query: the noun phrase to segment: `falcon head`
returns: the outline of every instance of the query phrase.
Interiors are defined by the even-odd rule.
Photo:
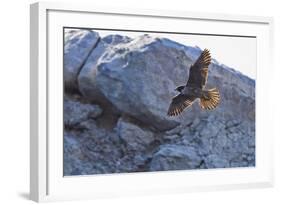
[[[182,91],[185,87],[186,86],[180,86],[176,88],[175,91],[177,91],[181,93]]]

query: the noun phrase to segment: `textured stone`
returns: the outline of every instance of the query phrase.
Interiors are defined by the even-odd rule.
[[[64,123],[67,124],[77,124],[82,122],[90,118],[96,118],[102,114],[102,110],[98,105],[90,104],[84,104],[78,101],[76,101],[65,96],[64,99]]]
[[[229,163],[227,159],[225,159],[221,156],[216,155],[214,154],[210,154],[212,155],[208,155],[204,161],[205,161],[205,164],[206,168],[222,168],[229,167]]]
[[[99,41],[99,34],[96,32],[88,30],[71,30],[67,29],[65,32],[64,47],[64,84],[66,89],[78,89],[77,86],[77,75],[78,75],[83,64],[87,58],[89,54]]]
[[[126,144],[129,150],[141,151],[146,149],[149,145],[151,143],[154,141],[154,137],[152,132],[144,130],[133,124],[129,122],[124,121],[122,118],[120,118],[117,124],[116,131],[118,135]]]
[[[97,66],[98,66],[100,62],[99,62],[103,55],[106,55],[107,50],[109,49],[109,50],[117,44],[117,45],[130,42],[131,40],[129,37],[117,35],[110,35],[101,39],[89,56],[85,62],[78,77],[79,90],[85,97],[94,101],[103,103],[108,100],[103,96],[96,84]]]
[[[158,152],[154,155],[150,165],[150,169],[151,171],[168,170],[173,170],[194,169],[200,166],[201,160],[199,156],[197,154],[194,148],[180,145],[174,145],[168,144],[170,145],[165,145],[161,146]]]
[[[64,132],[64,151],[63,149],[64,155],[64,162],[63,160],[64,166],[64,175],[77,175],[88,174],[93,172],[93,166],[91,162],[87,160],[84,159],[84,155],[82,151],[82,144],[73,133]]]
[[[105,46],[98,46],[96,51],[100,56],[94,57],[92,61],[86,62],[85,66],[82,70],[79,79],[80,90],[83,94],[95,99],[101,94],[122,112],[144,122],[149,124],[159,130],[167,130],[175,127],[179,124],[179,120],[171,118],[167,116],[167,110],[172,96],[175,94],[174,89],[177,84],[184,83],[185,79],[181,76],[188,76],[187,68],[191,63],[190,59],[185,55],[183,49],[176,48],[177,45],[167,44],[164,39],[153,38],[147,35],[145,35],[128,42],[123,42],[114,46],[108,46],[104,49]],[[100,55],[100,50],[104,50],[104,54]]]

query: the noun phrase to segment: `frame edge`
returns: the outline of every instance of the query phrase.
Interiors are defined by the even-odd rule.
[[[47,8],[45,4],[40,2],[30,4],[30,194],[29,198],[32,200],[37,202],[44,201],[48,194],[48,182],[47,149],[46,145],[47,139],[46,121],[47,105],[47,81],[46,76],[47,72],[46,67],[46,45],[47,35],[46,31],[47,21]]]
[[[160,17],[173,18],[193,19],[208,20],[220,21],[237,22],[246,22],[255,23],[268,24],[273,18],[266,16],[260,16],[240,14],[216,13],[185,10],[163,10],[149,9],[149,7],[145,8],[137,9],[134,7],[114,7],[97,5],[89,2],[85,2],[81,4],[74,2],[70,2],[62,1],[58,2],[44,1],[40,1],[40,5],[44,5],[48,10],[56,10],[67,11],[97,13],[103,13],[125,15],[132,15]]]
[[[38,53],[38,45],[39,41],[38,37],[39,23],[39,4],[35,3],[30,5],[30,195],[30,199],[39,202],[39,172],[38,165],[39,167],[38,161],[39,157],[38,142],[38,62],[39,58]]]

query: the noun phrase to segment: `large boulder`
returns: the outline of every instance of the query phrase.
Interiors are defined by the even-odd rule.
[[[79,91],[83,94],[83,96],[93,101],[93,102],[97,102],[104,105],[106,104],[111,106],[111,104],[109,100],[105,98],[103,94],[100,91],[96,84],[97,66],[99,63],[99,59],[105,54],[107,49],[110,49],[116,45],[130,42],[131,40],[129,37],[117,35],[108,35],[107,37],[101,38],[99,42],[96,46],[94,50],[93,50],[85,61],[77,80],[78,82],[79,87]]]
[[[75,30],[67,29],[66,31],[65,29],[64,48],[64,84],[66,89],[75,90],[77,90],[77,75],[78,75],[83,64],[87,58],[90,52],[91,52],[98,42],[100,38],[98,33],[90,30]]]
[[[168,130],[174,128],[180,124],[187,124],[193,121],[194,117],[203,116],[208,116],[208,111],[202,111],[196,103],[182,114],[182,118],[172,118],[167,116],[167,111],[172,98],[177,93],[173,90],[178,86],[186,83],[189,73],[188,69],[200,54],[202,51],[198,48],[188,47],[165,38],[155,38],[148,35],[143,35],[132,40],[131,38],[111,35],[101,40],[85,63],[78,77],[79,89],[84,96],[102,104],[107,101],[119,111],[135,118],[151,126],[157,130],[162,131]],[[255,120],[255,105],[254,101],[255,93],[255,85],[254,81],[234,70],[218,63],[213,60],[209,70],[208,88],[216,86],[220,90],[221,96],[221,100],[219,108],[214,111],[217,115],[222,115],[227,119],[238,118]]]
[[[179,120],[171,118],[167,116],[167,110],[172,97],[176,94],[174,88],[178,85],[185,83],[188,73],[187,69],[192,63],[189,57],[185,54],[184,49],[176,44],[167,43],[165,39],[152,38],[146,34],[128,42],[123,41],[113,46],[108,46],[104,43],[100,43],[92,54],[90,58],[86,63],[79,76],[79,87],[82,93],[86,96],[95,99],[101,94],[115,106],[120,111],[150,125],[159,130],[167,130],[175,127],[179,124]]]

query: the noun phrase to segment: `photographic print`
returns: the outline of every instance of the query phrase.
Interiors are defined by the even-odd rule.
[[[64,81],[63,111],[64,116],[63,151],[64,156],[63,163],[64,176],[165,171],[192,170],[224,168],[255,167],[255,90],[256,68],[256,36],[235,36],[208,34],[147,31],[137,31],[65,27],[63,31],[64,41],[63,60],[64,71],[63,75]]]

